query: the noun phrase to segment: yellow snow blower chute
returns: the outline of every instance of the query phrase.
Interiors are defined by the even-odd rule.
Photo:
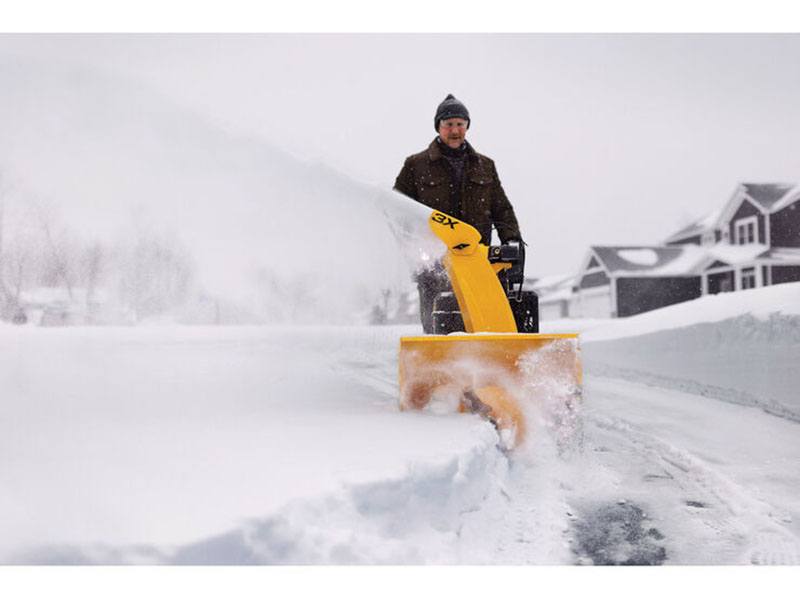
[[[512,292],[501,280],[514,266],[515,252],[506,252],[505,246],[491,247],[480,244],[481,235],[474,227],[440,212],[433,212],[429,220],[430,227],[447,248],[443,263],[453,291],[442,295],[442,300],[451,299],[450,313],[438,297],[434,316],[447,317],[435,325],[435,333],[448,333],[401,338],[399,361],[400,409],[423,409],[436,398],[463,412],[475,412],[492,421],[496,426],[505,445],[510,448],[519,445],[524,439],[529,426],[526,417],[529,408],[543,403],[574,402],[581,389],[582,372],[579,357],[577,334],[520,333],[538,330],[538,310],[533,292],[522,293],[524,248],[518,245],[516,252],[522,251],[522,266],[516,266],[519,289]],[[452,326],[454,315],[458,325]]]

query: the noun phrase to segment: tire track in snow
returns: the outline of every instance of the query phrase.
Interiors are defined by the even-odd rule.
[[[603,467],[622,473],[629,492],[652,509],[667,537],[665,542],[672,557],[667,562],[683,564],[800,564],[800,539],[783,525],[786,518],[781,511],[754,495],[702,458],[655,435],[646,432],[624,419],[596,411],[585,416],[593,442],[607,451],[595,454]],[[647,491],[648,486],[656,489]]]
[[[714,399],[738,405],[756,407],[773,416],[800,423],[800,412],[788,407],[773,399],[758,397],[750,393],[739,390],[708,384],[701,383],[693,380],[657,374],[643,370],[628,368],[624,368],[593,362],[591,368],[587,370],[592,376],[622,379],[628,381],[640,383],[653,387],[677,391]]]

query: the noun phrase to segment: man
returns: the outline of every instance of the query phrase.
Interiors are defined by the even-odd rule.
[[[502,187],[493,160],[476,152],[466,140],[466,133],[471,123],[470,114],[464,105],[450,93],[437,108],[434,119],[434,125],[438,135],[425,150],[406,159],[403,167],[395,182],[394,189],[428,206],[471,224],[482,234],[481,243],[490,245],[493,225],[497,230],[501,243],[523,243],[514,211]],[[431,314],[434,299],[438,293],[449,289],[449,283],[440,265],[435,269],[418,273],[417,279],[423,328],[427,334],[433,331]]]

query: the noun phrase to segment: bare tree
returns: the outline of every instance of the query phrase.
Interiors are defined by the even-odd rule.
[[[20,305],[22,291],[28,288],[37,276],[35,272],[37,259],[36,254],[36,241],[29,233],[24,231],[16,231],[14,236],[7,239],[4,252],[4,259],[2,265],[2,275],[5,282],[5,287],[11,306],[16,307]]]
[[[5,259],[5,249],[4,245],[5,237],[5,210],[7,193],[7,189],[4,177],[2,171],[0,171],[0,315],[3,311],[3,307],[11,303],[11,298],[5,280],[5,271],[4,267]]]
[[[132,245],[123,250],[119,266],[121,297],[132,309],[137,320],[150,316],[161,314],[184,303],[187,299],[195,278],[193,262],[188,253],[175,238],[139,229]]]
[[[105,248],[98,241],[83,250],[81,258],[81,273],[86,292],[85,299],[87,311],[90,313],[94,310],[94,305],[95,295],[98,287],[104,278],[108,260]]]
[[[76,275],[75,260],[77,245],[65,230],[58,230],[54,213],[46,208],[41,204],[36,204],[36,213],[39,226],[43,235],[45,258],[43,266],[45,270],[44,275],[47,282],[52,285],[60,282],[67,291],[70,302],[74,300],[74,291]]]

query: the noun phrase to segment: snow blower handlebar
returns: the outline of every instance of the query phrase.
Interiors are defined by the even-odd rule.
[[[498,271],[502,271],[501,278],[508,296],[513,298],[518,301],[521,299],[524,280],[525,252],[524,243],[520,241],[516,241],[511,243],[490,247],[488,258],[489,262],[494,265],[501,265],[500,268],[495,267]]]

